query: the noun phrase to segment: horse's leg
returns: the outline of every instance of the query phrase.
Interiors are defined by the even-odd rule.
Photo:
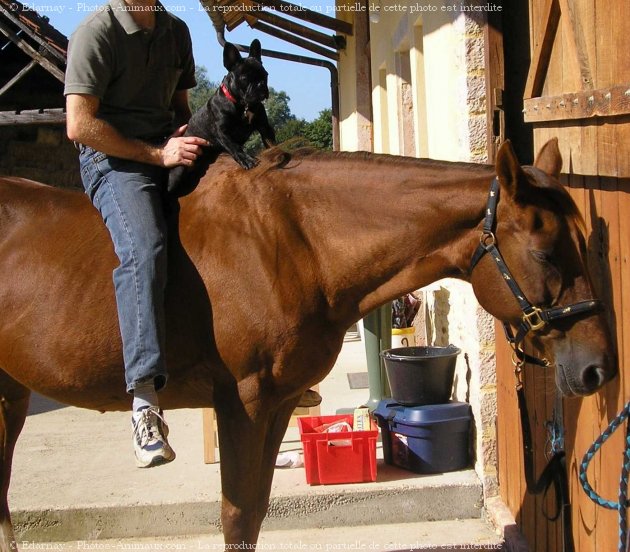
[[[289,406],[282,405],[282,417],[270,402],[258,397],[244,404],[236,389],[227,390],[223,387],[217,390],[215,402],[218,424],[221,461],[222,499],[222,521],[224,537],[226,545],[255,545],[266,511],[275,461],[274,448],[277,453],[282,436],[278,437],[281,422],[288,419],[297,399]]]
[[[7,496],[9,487],[13,454],[16,442],[24,424],[29,404],[30,390],[15,381],[5,373],[0,371],[0,468],[1,484],[0,507],[0,551],[7,552],[17,550],[8,505]]]
[[[265,447],[263,451],[262,471],[260,485],[258,490],[259,494],[259,508],[258,512],[262,523],[268,511],[270,494],[273,481],[276,460],[292,414],[302,399],[298,398],[283,403],[271,417],[267,437],[265,441]]]

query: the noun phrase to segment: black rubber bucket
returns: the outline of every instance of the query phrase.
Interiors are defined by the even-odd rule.
[[[427,347],[423,346],[394,348],[382,352],[393,400],[402,405],[409,406],[415,406],[447,403],[451,397],[457,355],[462,351],[458,348],[450,344],[448,347]]]

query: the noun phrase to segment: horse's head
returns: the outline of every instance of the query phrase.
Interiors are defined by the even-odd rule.
[[[509,142],[504,143],[498,152],[496,166],[500,192],[492,232],[486,232],[482,241],[482,255],[475,260],[471,281],[480,304],[493,315],[513,327],[555,366],[557,386],[566,395],[586,395],[594,392],[617,373],[611,335],[603,312],[593,308],[595,297],[588,271],[584,224],[576,206],[567,192],[558,182],[562,161],[556,139],[542,147],[533,167],[521,167]],[[508,270],[502,270],[496,259],[502,256]],[[532,313],[530,317],[523,317],[523,310]],[[516,282],[516,287],[510,288],[507,282]],[[493,244],[500,253],[494,254]],[[534,311],[523,304],[533,306]]]

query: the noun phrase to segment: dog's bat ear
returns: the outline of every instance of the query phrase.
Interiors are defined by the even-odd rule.
[[[223,56],[223,63],[225,68],[230,72],[238,62],[242,59],[240,53],[237,48],[232,43],[226,42],[224,47]]]
[[[254,58],[261,62],[261,44],[259,40],[258,39],[254,39],[250,45],[249,56]]]

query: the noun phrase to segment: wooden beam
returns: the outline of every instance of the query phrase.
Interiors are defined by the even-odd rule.
[[[331,36],[278,16],[268,11],[257,11],[250,15],[259,20],[264,21],[274,26],[297,35],[303,37],[327,47],[337,50],[342,44],[345,45],[345,38],[340,36],[339,37]]]
[[[499,147],[505,139],[505,120],[506,116],[503,99],[503,93],[505,89],[503,29],[499,28],[502,19],[492,14],[488,14],[488,18],[484,27],[484,52],[486,71],[486,129],[488,162],[494,164]]]
[[[314,43],[287,32],[281,30],[265,23],[262,23],[252,16],[247,16],[246,19],[249,25],[255,29],[308,50],[323,56],[337,61],[340,58],[337,52],[320,46]]]
[[[282,13],[301,20],[348,35],[353,35],[353,26],[349,23],[291,3],[283,0],[253,0],[256,4],[272,7]]]
[[[54,47],[42,38],[27,25],[26,25],[10,11],[6,10],[4,7],[0,6],[0,13],[2,14],[41,46],[62,63],[66,64],[66,57]]]
[[[545,0],[545,5],[543,11],[544,30],[536,45],[529,72],[525,89],[524,98],[531,98],[541,95],[548,68],[554,41],[558,27],[561,12],[558,0]]]
[[[573,2],[569,0],[559,0],[561,14],[564,22],[563,28],[568,34],[568,42],[569,48],[568,57],[573,67],[574,73],[578,78],[575,84],[581,90],[588,90],[593,88],[593,78],[591,72],[585,38],[580,21],[575,12]],[[567,54],[564,58],[567,59]]]
[[[56,108],[52,109],[31,110],[19,111],[8,111],[0,112],[0,126],[17,125],[52,124],[65,124],[66,120],[66,114],[64,108]]]
[[[609,117],[630,115],[630,83],[624,85],[620,85],[603,89],[576,92],[559,96],[533,98],[524,100],[524,121],[530,123],[554,121],[585,119],[595,117]]]
[[[24,40],[18,37],[5,23],[0,20],[0,32],[8,38],[30,57],[50,73],[62,83],[64,83],[64,73],[54,64],[40,54]]]
[[[356,73],[355,77],[357,141],[357,149],[370,152],[374,151],[372,96],[371,52],[370,43],[370,27],[368,6],[369,0],[360,0],[356,4],[365,9],[356,11],[354,15],[355,39],[355,64]]]
[[[5,93],[22,78],[31,70],[39,64],[34,60],[32,60],[21,70],[0,89],[0,97]]]

